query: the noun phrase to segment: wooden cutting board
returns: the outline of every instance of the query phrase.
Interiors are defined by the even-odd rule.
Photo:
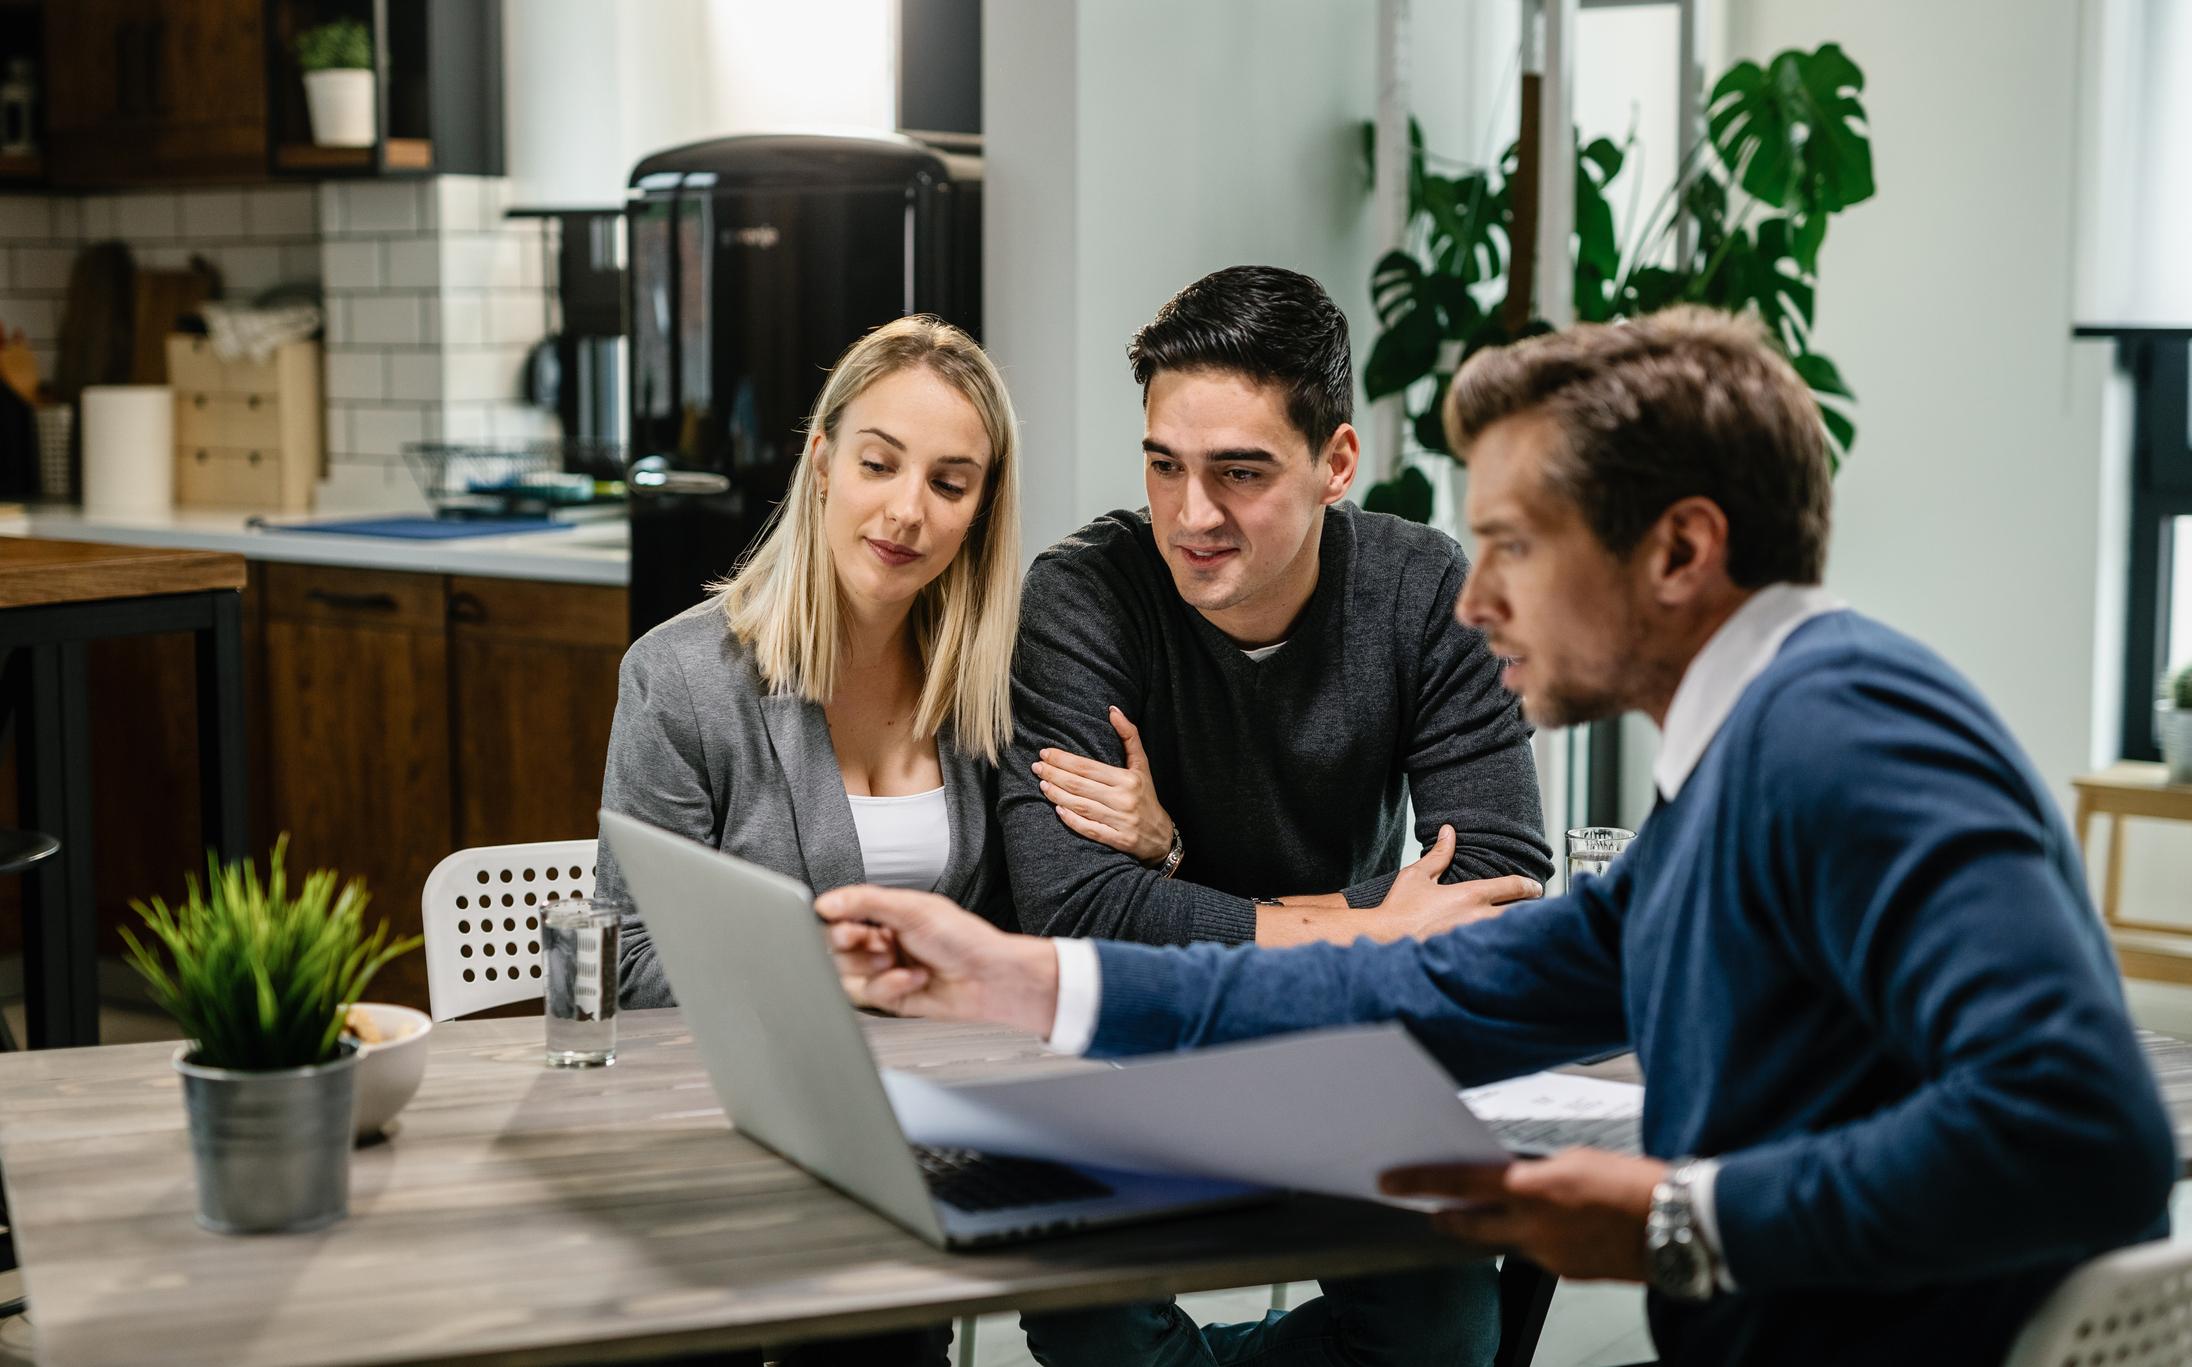
[[[200,306],[219,292],[219,277],[209,271],[191,270],[174,271],[138,270],[135,279],[131,382],[138,384],[167,384],[166,343],[179,318],[196,313]]]

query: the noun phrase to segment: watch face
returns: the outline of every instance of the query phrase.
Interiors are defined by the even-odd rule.
[[[1710,1287],[1702,1251],[1688,1229],[1677,1229],[1651,1241],[1647,1249],[1647,1260],[1651,1283],[1655,1289],[1678,1299],[1702,1300],[1710,1293]]]

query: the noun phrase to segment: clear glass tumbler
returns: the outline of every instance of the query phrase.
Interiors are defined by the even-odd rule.
[[[1634,831],[1613,827],[1570,828],[1566,834],[1566,888],[1572,889],[1578,877],[1583,875],[1604,876],[1616,856],[1620,854],[1635,837]]]
[[[546,1063],[553,1067],[591,1067],[608,1065],[615,1060],[620,934],[624,905],[598,899],[573,899],[549,904],[543,917],[543,951],[546,1009]]]

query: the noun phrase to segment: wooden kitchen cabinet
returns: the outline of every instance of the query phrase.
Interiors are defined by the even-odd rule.
[[[596,834],[605,758],[627,632],[627,595],[623,589],[456,576],[449,581],[450,701],[456,772],[456,847],[592,837]]]
[[[446,854],[475,845],[592,837],[626,631],[626,592],[620,588],[298,565],[265,565],[263,726],[266,736],[269,822],[259,843],[290,831],[292,871],[328,866],[365,879],[374,897],[367,919],[386,916],[399,934],[417,933],[424,878]],[[374,999],[427,1007],[424,957],[414,953],[392,963],[370,991]]]
[[[325,866],[365,880],[372,895],[367,924],[385,917],[397,935],[417,934],[420,926],[419,898],[427,873],[452,847],[445,581],[439,576],[302,565],[268,565],[263,624],[266,690],[261,719],[268,745],[271,829],[260,834],[264,845],[285,829],[291,837],[287,864],[293,874]],[[372,998],[426,1006],[424,955],[410,953],[389,964],[371,990]]]
[[[68,0],[45,6],[47,164],[52,184],[71,187],[242,182],[268,178],[268,124],[266,30],[264,0]]]

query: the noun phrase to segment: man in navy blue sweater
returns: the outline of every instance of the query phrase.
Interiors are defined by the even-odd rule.
[[[1541,1161],[1389,1174],[1389,1190],[1468,1202],[1433,1218],[1460,1238],[1513,1248],[1560,1275],[1648,1282],[1652,1332],[1667,1362],[1996,1364],[2030,1310],[2075,1264],[2112,1247],[2163,1235],[2176,1158],[2167,1115],[2136,1043],[2067,827],[2012,737],[1972,688],[1926,648],[1833,602],[1821,589],[1830,492],[1822,432],[1810,394],[1753,323],[1681,309],[1624,326],[1585,326],[1473,358],[1450,387],[1447,429],[1471,467],[1466,509],[1480,549],[1456,612],[1487,633],[1531,719],[1558,726],[1640,710],[1663,729],[1655,812],[1607,876],[1424,941],[1285,949],[1171,949],[1009,936],[931,896],[845,888],[819,903],[854,999],[905,1013],[1011,1022],[1115,1057],[1353,1022],[1400,1020],[1464,1083],[1484,1082],[1629,1044],[1648,1081],[1642,1159],[1578,1149]]]

